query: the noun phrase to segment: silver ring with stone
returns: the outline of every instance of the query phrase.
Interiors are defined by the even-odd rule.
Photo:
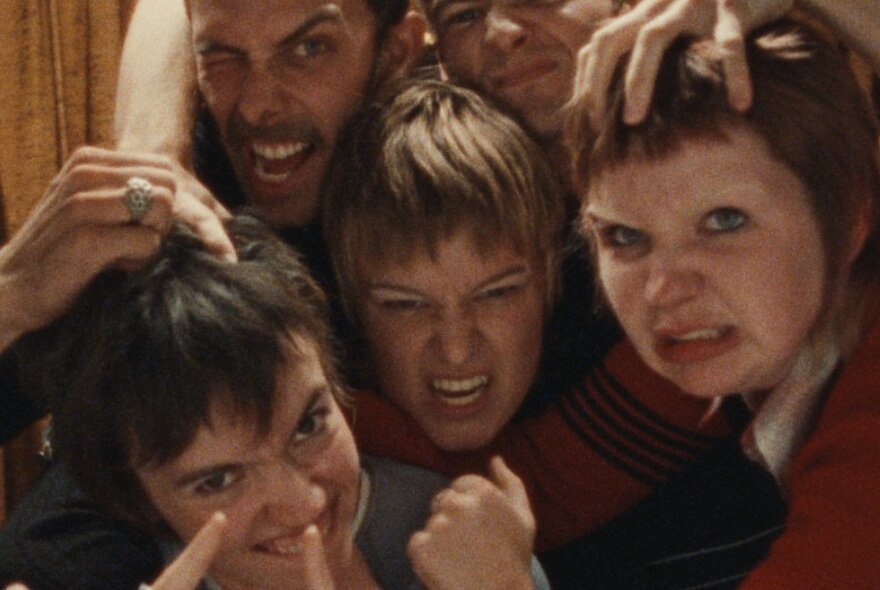
[[[147,180],[140,177],[132,177],[127,181],[124,199],[132,223],[138,223],[148,212],[152,203],[153,193],[153,185]]]

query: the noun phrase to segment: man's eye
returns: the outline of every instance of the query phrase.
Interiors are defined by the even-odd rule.
[[[645,239],[645,235],[640,231],[624,225],[612,225],[602,229],[602,238],[604,243],[612,247],[621,248],[633,246],[642,243]]]
[[[308,58],[315,57],[326,52],[328,49],[328,43],[323,39],[311,37],[312,38],[305,38],[294,46],[294,54],[298,57],[303,57]]]
[[[734,231],[742,227],[747,222],[747,216],[742,212],[733,208],[720,208],[711,212],[706,216],[705,223],[707,229],[712,232],[729,232]]]
[[[230,470],[224,470],[210,475],[204,478],[197,483],[194,489],[196,493],[204,496],[215,494],[223,491],[238,480],[234,472]]]
[[[242,63],[242,58],[238,55],[230,53],[223,53],[204,57],[201,62],[203,69],[209,72],[219,71],[234,67]]]
[[[483,9],[476,7],[471,7],[451,12],[442,18],[441,23],[443,29],[474,22],[483,17],[485,11]]]

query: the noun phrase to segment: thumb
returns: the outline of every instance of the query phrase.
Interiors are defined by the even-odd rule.
[[[325,556],[321,534],[315,525],[310,525],[303,534],[304,556],[304,561],[306,577],[306,587],[310,590],[334,590],[334,583]]]
[[[526,491],[521,479],[509,468],[504,460],[501,456],[497,455],[490,460],[490,479],[503,491],[509,495],[521,496],[527,499]]]

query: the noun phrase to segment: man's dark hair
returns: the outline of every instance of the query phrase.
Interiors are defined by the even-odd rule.
[[[340,391],[334,369],[324,296],[291,249],[275,237],[267,227],[250,217],[238,217],[226,224],[239,256],[239,263],[224,262],[211,253],[185,225],[175,225],[152,262],[132,273],[112,269],[99,275],[65,315],[44,330],[22,341],[17,350],[27,380],[43,397],[53,416],[52,444],[55,455],[90,496],[111,513],[155,532],[163,529],[135,474],[135,467],[163,463],[178,456],[191,443],[198,429],[209,420],[211,404],[220,401],[256,424],[258,435],[267,434],[275,402],[276,376],[279,366],[301,350],[303,340],[315,345],[328,381],[336,392]]]
[[[407,11],[409,7],[409,0],[367,0],[368,6],[375,15],[377,27],[377,40],[380,44],[384,39],[389,29],[400,22]]]

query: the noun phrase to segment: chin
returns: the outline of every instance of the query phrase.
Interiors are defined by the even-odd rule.
[[[465,429],[452,432],[447,431],[435,432],[426,431],[430,439],[436,446],[445,451],[457,452],[472,451],[485,447],[492,441],[494,437],[493,433],[482,431],[473,431],[470,429]]]

